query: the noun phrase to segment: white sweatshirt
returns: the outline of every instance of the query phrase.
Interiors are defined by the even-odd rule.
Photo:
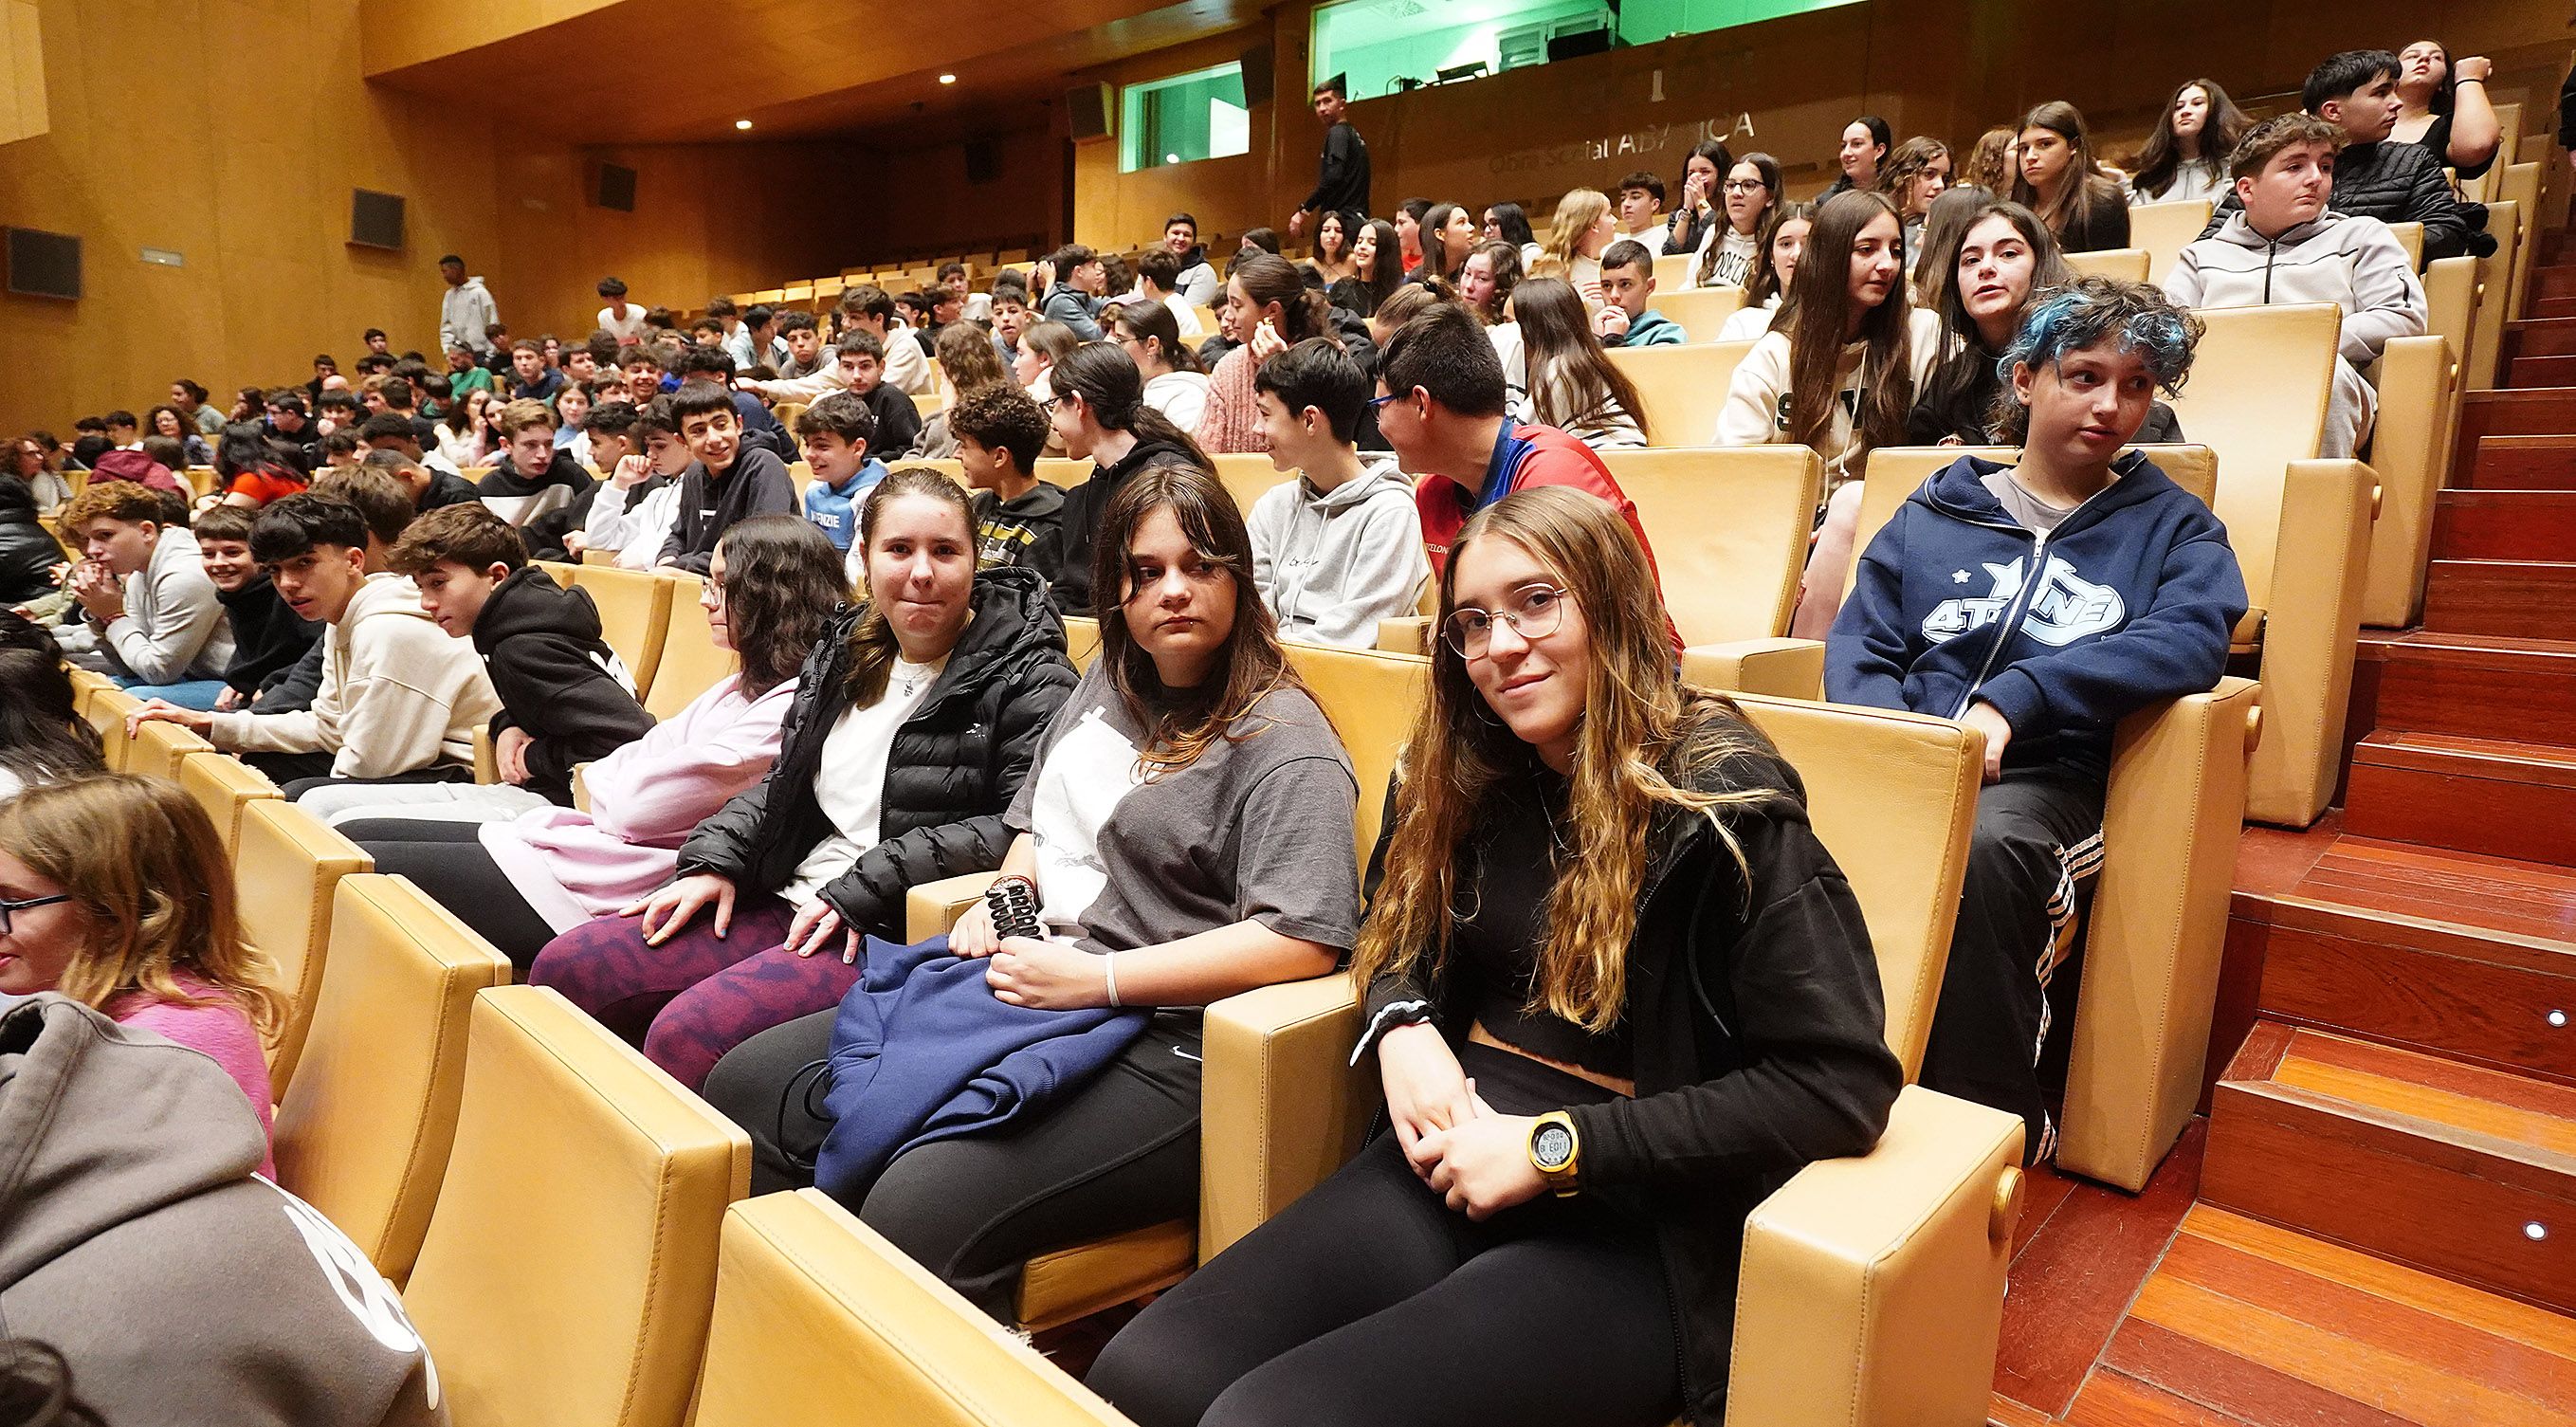
[[[585,526],[585,542],[589,548],[616,551],[615,566],[622,569],[649,570],[655,567],[676,516],[680,482],[673,478],[637,500],[632,494],[649,482],[625,489],[606,481],[597,488]]]
[[[1721,445],[1756,445],[1789,442],[1787,398],[1790,386],[1791,348],[1788,332],[1775,331],[1764,334],[1735,370],[1726,402],[1720,413],[1713,443]],[[1837,366],[1837,394],[1824,448],[1827,491],[1861,475],[1860,458],[1866,453],[1854,436],[1854,414],[1864,382],[1862,367],[1865,343],[1846,345]],[[1942,349],[1943,333],[1938,315],[1926,308],[1909,309],[1909,381],[1918,393]]]
[[[2162,288],[2170,301],[2188,308],[2215,308],[2322,302],[2334,302],[2342,311],[2339,354],[2355,368],[2365,368],[2377,361],[2388,340],[2427,331],[2427,300],[2405,251],[2382,220],[2327,212],[2268,241],[2255,231],[2243,210],[2230,213],[2214,235],[2188,244]]]
[[[216,713],[209,737],[219,748],[239,752],[333,752],[332,777],[381,778],[440,764],[472,765],[475,733],[501,708],[472,640],[446,636],[420,608],[420,591],[410,578],[391,574],[369,575],[344,612],[325,632],[322,682],[309,710],[272,714]]]

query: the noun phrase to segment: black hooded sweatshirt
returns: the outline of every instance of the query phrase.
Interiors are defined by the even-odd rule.
[[[588,493],[597,480],[565,451],[557,447],[547,468],[533,475],[520,473],[508,452],[501,453],[493,467],[477,485],[477,493],[493,511],[515,527],[523,527],[539,517]]]
[[[298,617],[275,592],[269,577],[259,572],[237,590],[216,592],[235,639],[235,653],[223,676],[228,685],[246,698],[285,681],[320,641],[325,625]],[[258,712],[281,711],[262,704]]]
[[[52,593],[57,589],[51,575],[52,567],[72,559],[41,526],[32,493],[24,481],[14,476],[0,476],[0,606],[16,606]]]
[[[567,807],[571,804],[571,771],[576,764],[596,760],[644,734],[655,723],[631,691],[631,677],[601,636],[601,620],[587,591],[559,586],[548,572],[530,565],[513,572],[495,587],[477,618],[471,635],[503,707],[489,725],[496,739],[506,728],[522,728],[533,740],[527,751],[528,789]]]
[[[1154,437],[1142,437],[1125,457],[1105,469],[1096,463],[1090,478],[1066,491],[1061,509],[1061,567],[1052,591],[1060,612],[1087,616],[1095,613],[1093,583],[1096,536],[1109,501],[1129,478],[1153,466],[1196,466],[1186,447]]]

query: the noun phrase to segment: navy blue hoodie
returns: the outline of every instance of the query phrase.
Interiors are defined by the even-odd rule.
[[[2224,672],[2231,630],[2249,604],[2238,565],[2219,518],[2138,451],[2116,461],[2117,480],[2082,504],[2046,538],[2014,521],[1982,481],[1998,464],[1964,456],[1925,481],[1870,544],[1829,639],[1825,689],[1831,701],[1958,718],[1977,700],[1991,704],[2015,731],[2003,759],[2010,768],[2064,763],[2107,777],[2112,736],[2119,719],[2151,704],[2212,688]]]

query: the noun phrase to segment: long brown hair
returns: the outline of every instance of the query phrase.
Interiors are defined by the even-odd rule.
[[[1526,348],[1530,400],[1537,423],[1570,430],[1606,424],[1615,410],[1631,419],[1642,436],[1649,434],[1643,403],[1634,385],[1607,356],[1592,330],[1584,304],[1571,285],[1559,278],[1537,278],[1519,284],[1514,307]]]
[[[2016,166],[2008,158],[2019,130],[1997,125],[1981,134],[1962,165],[1954,173],[1954,185],[1972,185],[1986,188],[1998,194],[2008,193],[2017,177]]]
[[[1759,248],[1753,268],[1747,277],[1745,306],[1758,308],[1775,296],[1782,297],[1784,312],[1790,297],[1781,288],[1773,260],[1773,247],[1780,229],[1790,222],[1810,223],[1810,238],[1816,211],[1815,204],[1806,201],[1782,200],[1773,205],[1760,233]],[[1802,248],[1801,267],[1805,260]]]
[[[1773,328],[1787,331],[1791,342],[1788,440],[1824,450],[1839,398],[1837,375],[1851,308],[1850,268],[1853,245],[1862,231],[1879,216],[1898,217],[1888,199],[1874,192],[1849,190],[1824,204],[1814,219],[1793,281],[1795,310],[1784,307]],[[1910,357],[1910,303],[1901,271],[1884,301],[1861,317],[1857,339],[1867,347],[1862,360],[1860,409],[1853,417],[1853,440],[1864,449],[1902,443],[1914,399]]]
[[[1683,687],[1674,673],[1663,602],[1637,539],[1611,506],[1567,487],[1540,487],[1517,492],[1472,517],[1456,539],[1440,582],[1440,617],[1455,612],[1455,575],[1468,548],[1487,537],[1510,540],[1550,569],[1583,615],[1592,651],[1563,827],[1569,837],[1561,874],[1549,891],[1532,1001],[1596,1033],[1618,1022],[1626,1003],[1627,956],[1644,887],[1652,818],[1665,806],[1707,816],[1740,870],[1743,852],[1718,813],[1777,795],[1768,788],[1704,792],[1687,785],[1714,762],[1763,744],[1725,699]],[[1431,689],[1411,732],[1384,873],[1354,954],[1353,973],[1362,986],[1382,973],[1438,967],[1449,950],[1459,906],[1473,904],[1473,890],[1460,886],[1461,846],[1495,789],[1535,755],[1489,711],[1457,653],[1436,640]]]
[[[2214,80],[2195,77],[2174,89],[2156,126],[2131,162],[2134,191],[2151,198],[2170,190],[2185,159],[2173,130],[2174,108],[2185,91],[2197,86],[2208,97],[2208,109],[2200,136],[2197,162],[2209,167],[2223,183],[2230,171],[2230,157],[2253,122]]]
[[[1003,384],[1010,380],[988,331],[974,322],[957,322],[943,328],[934,340],[942,378],[961,398],[983,389]]]
[[[1243,259],[1234,269],[1229,280],[1240,288],[1257,312],[1262,307],[1276,303],[1283,310],[1278,334],[1290,344],[1317,336],[1340,340],[1331,318],[1331,306],[1323,294],[1307,287],[1297,267],[1276,255],[1257,252]],[[1239,333],[1239,337],[1248,345],[1251,333]]]
[[[964,545],[971,554],[976,545],[976,525],[967,491],[936,468],[908,465],[891,471],[871,490],[860,508],[855,546],[864,561],[882,513],[894,500],[918,494],[952,507],[959,524]],[[849,659],[844,687],[853,707],[871,707],[882,697],[901,648],[873,593],[862,589],[865,604],[847,639]]]
[[[720,585],[732,639],[741,670],[741,692],[750,700],[795,679],[838,610],[851,597],[843,558],[818,527],[798,516],[774,513],[747,517],[726,530],[719,543],[726,565]]]
[[[2039,215],[2053,233],[2063,234],[2071,227],[2087,227],[2095,207],[2122,201],[2117,183],[2100,170],[2080,110],[2065,101],[2047,101],[2029,111],[2015,130],[2017,135],[2034,128],[2050,130],[2065,140],[2070,154],[2066,175],[2054,199],[2042,199],[2016,164],[2011,197]]]
[[[207,813],[175,784],[163,780],[110,774],[30,787],[0,808],[0,847],[71,896],[91,923],[88,944],[69,961],[55,990],[102,1012],[119,998],[137,994],[165,1004],[207,1005],[179,983],[181,973],[195,978],[235,1001],[264,1039],[273,1040],[284,1023],[285,1002],[273,963],[241,939],[227,857]]]
[[[1141,760],[1152,774],[1172,773],[1188,768],[1216,740],[1238,741],[1258,734],[1259,727],[1238,728],[1252,708],[1273,689],[1304,687],[1282,651],[1272,615],[1253,581],[1253,555],[1246,525],[1231,495],[1208,469],[1166,463],[1148,467],[1126,480],[1102,514],[1096,546],[1093,590],[1101,592],[1101,659],[1112,687],[1131,716],[1148,732]],[[1165,689],[1151,658],[1127,628],[1125,613],[1131,581],[1129,549],[1138,530],[1155,511],[1168,509],[1202,561],[1225,570],[1234,602],[1233,624],[1209,677],[1190,689]]]
[[[1497,325],[1512,319],[1506,315],[1506,304],[1510,303],[1526,277],[1519,247],[1504,240],[1482,240],[1471,248],[1467,262],[1481,255],[1487,258],[1494,282],[1492,295],[1484,305],[1470,307],[1486,325]],[[1462,262],[1461,277],[1463,283],[1464,266]]]

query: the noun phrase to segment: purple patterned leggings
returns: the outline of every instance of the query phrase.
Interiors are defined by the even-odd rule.
[[[808,1014],[833,1008],[862,975],[862,967],[842,963],[840,934],[826,938],[827,950],[803,959],[783,949],[794,909],[772,894],[739,897],[727,936],[719,940],[712,931],[711,909],[702,909],[686,928],[659,946],[645,945],[641,917],[602,917],[556,936],[539,954],[527,978],[531,984],[551,986],[695,1092],[721,1055],[755,1034]]]

